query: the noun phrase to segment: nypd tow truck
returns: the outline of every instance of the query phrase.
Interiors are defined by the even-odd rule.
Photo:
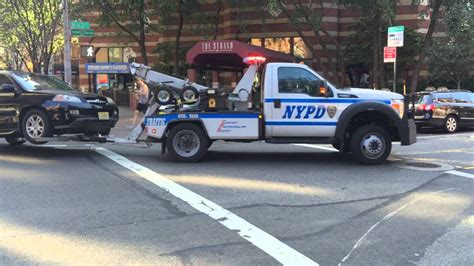
[[[150,83],[156,85],[152,97],[155,102],[149,109],[144,120],[143,127],[148,142],[158,142],[162,144],[162,151],[170,160],[182,162],[197,162],[203,159],[213,141],[245,142],[262,141],[275,144],[302,143],[331,144],[341,152],[350,152],[356,160],[363,164],[376,164],[384,162],[391,153],[392,142],[401,142],[401,145],[410,145],[416,142],[416,128],[413,120],[408,118],[407,113],[408,104],[402,95],[384,91],[352,88],[342,89],[337,88],[316,72],[304,64],[281,62],[266,62],[263,56],[248,56],[244,60],[248,68],[234,90],[230,93],[171,77],[152,70],[146,66],[137,64],[131,66],[132,73]],[[142,132],[138,128],[135,133],[129,139],[135,139]]]

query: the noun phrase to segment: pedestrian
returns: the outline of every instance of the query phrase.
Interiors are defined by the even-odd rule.
[[[359,83],[359,87],[362,88],[368,88],[369,86],[369,82],[370,76],[366,73],[364,73],[361,77]]]
[[[137,99],[137,104],[136,109],[134,113],[133,122],[134,127],[137,123],[138,117],[140,112],[144,113],[145,114],[148,107],[149,89],[147,85],[142,79],[138,78],[137,77],[138,92],[136,95]]]

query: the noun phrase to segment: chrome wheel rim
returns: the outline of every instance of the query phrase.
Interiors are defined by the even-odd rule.
[[[30,138],[34,138],[34,139],[42,137],[44,133],[45,129],[45,124],[43,119],[38,115],[32,115],[27,119],[26,124],[26,133]]]
[[[159,100],[162,102],[168,102],[170,100],[170,96],[171,97],[169,92],[165,90],[160,90],[159,92],[158,90],[158,95],[157,95]]]
[[[364,156],[368,158],[375,159],[380,158],[384,153],[386,148],[386,144],[385,139],[381,134],[373,132],[374,133],[369,133],[365,135],[362,139],[361,144],[361,150]]]
[[[448,130],[448,131],[452,132],[456,130],[457,126],[457,122],[455,118],[453,117],[449,117],[446,122],[446,127]]]
[[[184,157],[191,157],[197,154],[199,150],[200,144],[200,140],[197,134],[194,132],[190,130],[184,130],[180,131],[174,136],[173,141],[173,147],[175,151],[179,156]]]
[[[189,90],[185,90],[183,93],[183,100],[187,102],[193,101],[197,98],[195,93],[193,92],[195,91]]]

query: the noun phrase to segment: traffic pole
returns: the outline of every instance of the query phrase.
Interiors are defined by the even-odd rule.
[[[71,47],[70,43],[71,39],[71,35],[69,19],[68,4],[68,0],[63,0],[63,9],[64,31],[64,81],[70,85],[72,85],[71,61]]]

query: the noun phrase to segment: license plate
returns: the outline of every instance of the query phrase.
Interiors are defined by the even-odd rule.
[[[425,117],[423,116],[414,116],[415,119],[422,119]]]
[[[98,115],[99,120],[109,120],[109,113],[107,112],[99,112]]]

